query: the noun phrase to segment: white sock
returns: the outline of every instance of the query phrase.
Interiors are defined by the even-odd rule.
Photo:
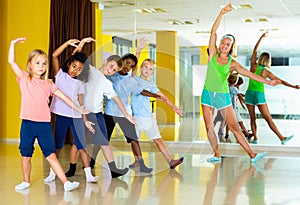
[[[86,188],[84,196],[86,198],[90,198],[92,193],[92,192],[97,193],[99,192],[99,188],[98,184],[92,183],[87,183],[86,186]]]
[[[24,182],[23,180],[23,182],[15,186],[15,190],[21,190],[28,189],[30,187],[30,183]]]
[[[49,183],[44,183],[49,186],[50,191],[49,192],[50,195],[56,195],[56,186],[55,181],[53,181]]]
[[[67,191],[65,192],[71,191],[79,187],[80,183],[78,182],[72,182],[68,181],[64,183],[64,191]]]
[[[45,183],[49,183],[55,180],[56,176],[56,175],[52,169],[53,168],[50,168],[50,172],[48,176],[48,178],[47,176],[44,180]]]
[[[86,182],[97,182],[99,178],[98,176],[93,176],[91,172],[91,168],[90,167],[86,167],[85,169],[84,167],[84,171],[86,176]]]

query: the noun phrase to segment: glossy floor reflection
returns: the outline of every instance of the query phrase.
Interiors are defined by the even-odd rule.
[[[210,153],[204,153],[199,150],[185,154],[179,149],[172,152],[173,156],[178,157],[184,154],[185,157],[183,164],[174,170],[170,171],[165,160],[155,149],[144,149],[145,162],[154,168],[153,175],[143,175],[136,171],[132,170],[126,175],[117,179],[111,179],[101,154],[99,155],[94,172],[101,178],[97,183],[86,183],[80,162],[77,166],[77,171],[75,176],[69,179],[81,181],[80,189],[70,192],[64,192],[62,184],[58,180],[49,184],[44,184],[43,179],[48,173],[48,166],[37,146],[33,160],[31,188],[22,192],[16,192],[13,187],[22,180],[18,148],[17,144],[0,144],[0,181],[1,191],[0,204],[36,205],[45,204],[52,205],[87,204],[91,205],[95,204],[140,205],[187,205],[201,204],[206,205],[228,205],[232,204],[241,205],[251,204],[255,205],[272,204],[293,205],[299,204],[300,182],[300,157],[282,157],[269,155],[252,166],[249,159],[244,152],[239,155],[227,155],[222,158],[222,162],[218,164],[213,164],[205,162]],[[114,152],[118,166],[123,167],[127,166],[132,162],[131,153],[125,147],[124,151],[114,148]],[[64,168],[68,168],[70,146],[66,145],[63,151],[61,160]]]

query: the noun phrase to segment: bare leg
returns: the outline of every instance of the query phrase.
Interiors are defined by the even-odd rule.
[[[243,121],[238,122],[239,124],[239,125],[243,131],[248,137],[249,135],[249,133],[244,124]]]
[[[250,117],[250,123],[253,136],[254,136],[254,140],[257,140],[258,139],[257,134],[256,116],[255,111],[255,107],[254,105],[246,104],[246,106],[247,106]]]
[[[79,186],[79,182],[72,182],[67,181],[67,177],[66,177],[63,169],[60,163],[55,154],[54,152],[47,157],[46,158],[46,159],[49,163],[51,167],[57,176],[64,185],[64,190],[67,191],[71,191],[75,189]]]
[[[157,147],[160,151],[168,163],[172,160],[172,159],[167,148],[164,143],[162,138],[158,138],[160,139],[155,139],[153,140],[155,143]]]
[[[22,156],[21,160],[21,164],[23,176],[23,181],[29,183],[30,183],[30,179],[31,167],[31,157],[26,157]]]
[[[89,156],[86,150],[85,149],[82,149],[78,150],[80,154],[81,160],[83,165],[86,178],[86,181],[89,182],[97,182],[98,180],[98,176],[93,176],[91,172],[91,168],[89,164]]]
[[[71,163],[76,164],[78,162],[79,154],[78,149],[77,151],[76,145],[73,144],[71,148],[70,155],[70,161]]]
[[[154,169],[146,167],[146,164],[145,166],[144,161],[142,155],[141,149],[138,141],[137,140],[133,140],[132,139],[131,144],[132,151],[136,159],[138,159],[140,170],[142,172],[149,173]]]
[[[47,157],[46,158],[46,159],[57,176],[63,184],[68,181],[66,177],[63,169],[59,161],[54,153],[53,153],[51,154]]]
[[[251,157],[249,158],[254,158],[256,155],[253,151],[248,142],[239,128],[238,124],[237,124],[233,108],[232,109],[232,105],[221,110],[221,113],[227,124],[230,130],[233,134],[237,141],[243,148],[248,154]]]
[[[70,155],[70,161],[69,170],[64,174],[68,177],[74,176],[76,171],[76,167],[78,160],[79,156],[79,152],[74,144],[73,144],[71,148]]]
[[[173,169],[180,164],[181,164],[184,158],[182,157],[179,159],[173,160],[162,138],[157,138],[159,139],[154,139],[154,141],[160,151],[168,163],[171,169]]]
[[[218,147],[218,142],[217,137],[214,131],[214,126],[212,118],[212,114],[214,109],[208,106],[204,105],[202,105],[204,121],[205,123],[207,134],[208,139],[213,150],[215,155],[215,157],[220,158],[221,156]]]
[[[277,127],[273,121],[267,105],[268,104],[264,104],[262,105],[258,105],[258,108],[265,120],[267,121],[268,125],[270,128],[277,136],[281,141],[286,139],[287,138],[283,136],[279,131]]]

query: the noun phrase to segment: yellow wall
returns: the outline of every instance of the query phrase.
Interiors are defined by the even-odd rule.
[[[176,105],[178,105],[179,99],[179,82],[178,78],[179,74],[179,49],[177,35],[176,31],[156,31],[156,67],[157,65],[156,73],[156,77],[157,85],[161,91],[171,101]],[[173,110],[173,109],[164,102],[157,101],[156,106],[157,116],[157,120],[159,125],[167,125],[161,132],[164,139],[170,141],[177,140],[178,134],[178,127],[174,126],[179,122],[179,118],[177,114]]]
[[[22,69],[26,69],[26,62],[29,52],[35,48],[39,48],[48,52],[49,34],[50,0],[42,0],[44,1],[37,0],[17,1],[1,0],[1,15],[5,15],[7,17],[1,18],[1,33],[5,37],[1,38],[2,52],[0,62],[5,62],[1,68],[8,71],[4,74],[6,80],[1,87],[1,96],[3,100],[1,109],[5,109],[1,114],[1,123],[6,122],[4,129],[1,129],[1,138],[19,138],[19,133],[20,121],[19,116],[21,99],[18,84],[16,81],[14,73],[11,71],[7,61],[7,53],[10,40],[19,37],[26,37],[27,39],[24,44],[20,44],[16,45],[16,61]]]
[[[0,3],[0,26],[1,30],[0,35],[0,43],[1,47],[0,58],[0,62],[1,74],[2,78],[0,81],[0,94],[1,98],[0,103],[0,139],[4,138],[6,133],[6,89],[7,77],[6,79],[7,71],[7,52],[8,48],[7,33],[7,1],[1,0]]]

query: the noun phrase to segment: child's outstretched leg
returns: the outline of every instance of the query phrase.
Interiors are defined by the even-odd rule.
[[[26,157],[22,156],[21,160],[21,164],[23,176],[23,182],[15,186],[15,190],[22,190],[26,189],[30,187],[30,181],[31,165],[31,157]]]
[[[67,191],[71,191],[79,187],[80,182],[72,182],[68,181],[66,177],[62,167],[59,161],[54,153],[53,153],[46,157],[46,159],[49,163],[51,167],[57,176],[64,185],[64,190]]]
[[[103,153],[104,156],[108,164],[111,174],[112,178],[117,178],[117,177],[125,175],[128,171],[130,169],[126,168],[122,169],[117,168],[115,163],[111,147],[108,145],[104,145],[106,146],[101,146]]]
[[[91,171],[91,167],[89,165],[89,157],[87,151],[84,149],[80,149],[79,151],[80,155],[83,165],[86,178],[86,182],[97,182],[99,178],[98,176],[93,176]]]
[[[97,156],[99,151],[100,151],[101,147],[100,145],[93,145],[92,156],[91,154],[90,165],[91,169],[94,169],[96,161]]]
[[[154,141],[160,151],[163,155],[164,157],[167,161],[170,167],[170,169],[174,169],[183,162],[184,158],[182,157],[179,159],[172,159],[167,148],[164,143],[163,139],[161,138],[157,138],[159,139],[154,139]]]
[[[70,152],[70,161],[69,170],[65,173],[66,177],[71,177],[75,175],[77,163],[79,157],[79,153],[76,147],[77,146],[73,144]]]
[[[138,160],[139,165],[141,173],[142,172],[149,173],[154,169],[150,168],[149,168],[144,164],[144,160],[143,160],[141,151],[139,143],[137,140],[133,140],[130,142],[131,144],[132,151],[134,155]]]

